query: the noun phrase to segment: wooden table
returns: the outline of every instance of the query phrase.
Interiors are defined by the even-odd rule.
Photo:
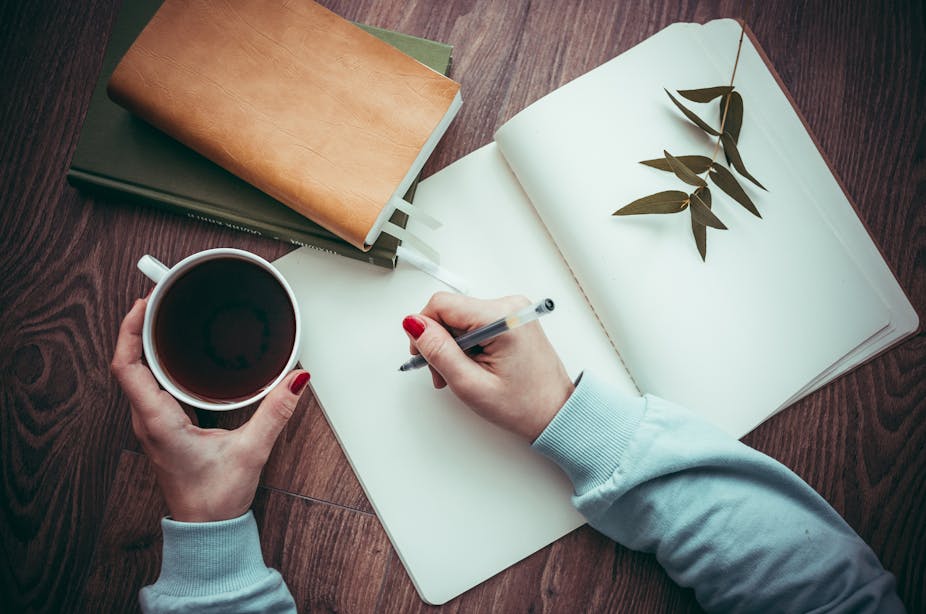
[[[133,267],[139,255],[150,252],[169,264],[194,251],[217,246],[240,247],[274,260],[292,247],[115,200],[100,199],[76,192],[64,179],[119,4],[117,0],[37,1],[0,4],[0,470],[0,607],[14,611],[123,611],[137,608],[137,589],[155,579],[160,565],[160,516],[166,512],[150,468],[131,434],[127,402],[108,371],[119,321],[135,299],[151,285]],[[754,3],[748,20],[859,207],[859,212],[920,314],[926,314],[926,113],[924,10],[921,3],[805,2]],[[926,343],[922,334],[798,403],[758,428],[744,440],[797,471],[843,515],[898,578],[899,593],[911,611],[926,610]],[[498,1],[325,0],[324,4],[351,19],[455,44],[453,76],[462,82],[466,103],[425,170],[426,176],[489,141],[496,127],[532,101],[625,50],[672,22],[743,16],[741,3]],[[280,569],[302,610],[409,612],[429,609],[417,596],[313,399],[307,398],[284,432],[267,468],[255,504],[267,564]],[[672,585],[652,557],[630,552],[584,527],[448,604],[450,611],[697,611],[692,592]]]

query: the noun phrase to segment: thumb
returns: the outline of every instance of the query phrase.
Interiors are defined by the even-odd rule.
[[[280,433],[294,413],[301,395],[305,389],[310,378],[310,374],[306,371],[295,371],[278,385],[264,398],[251,418],[245,426],[249,437],[253,438],[259,448],[268,455]]]
[[[478,381],[485,376],[485,371],[479,366],[461,349],[447,330],[437,322],[421,314],[407,317],[403,322],[403,326],[421,355],[427,360],[429,365],[440,374],[452,389],[464,388]]]

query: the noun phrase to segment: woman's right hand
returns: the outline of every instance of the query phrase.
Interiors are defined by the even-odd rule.
[[[420,313],[406,317],[402,324],[411,341],[411,353],[425,356],[431,368],[433,383],[436,388],[447,386],[465,403],[479,415],[531,441],[537,438],[573,392],[574,386],[557,354],[538,323],[532,322],[487,341],[478,354],[467,354],[453,341],[455,337],[507,316],[530,305],[526,297],[508,297],[492,300],[483,300],[439,291],[434,295]]]

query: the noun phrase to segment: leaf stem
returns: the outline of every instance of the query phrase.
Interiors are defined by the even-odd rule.
[[[724,110],[719,131],[721,135],[717,137],[711,158],[711,162],[704,176],[706,180],[708,176],[711,168],[718,155],[721,145],[721,136],[723,135],[728,112],[730,99],[733,93],[725,95]],[[729,87],[733,86],[740,56],[745,30],[745,20],[741,20],[741,31],[738,43],[738,46],[733,69],[730,80]]]

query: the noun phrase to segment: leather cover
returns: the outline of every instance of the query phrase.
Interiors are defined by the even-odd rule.
[[[133,0],[122,4],[113,28],[67,175],[68,183],[111,199],[153,206],[195,219],[335,253],[389,269],[396,268],[399,239],[383,233],[368,251],[361,250],[232,174],[108,99],[106,88],[117,64],[162,4],[162,0]],[[442,74],[448,74],[452,61],[452,47],[446,44],[357,23],[360,27]],[[403,228],[407,225],[407,214],[396,210],[389,221]],[[406,201],[413,202],[417,179],[403,197]]]
[[[460,86],[312,1],[289,3],[279,0],[166,0],[115,69],[107,93],[116,102],[238,176],[361,249],[369,249],[363,242],[384,206],[409,172],[420,150],[449,109]]]

